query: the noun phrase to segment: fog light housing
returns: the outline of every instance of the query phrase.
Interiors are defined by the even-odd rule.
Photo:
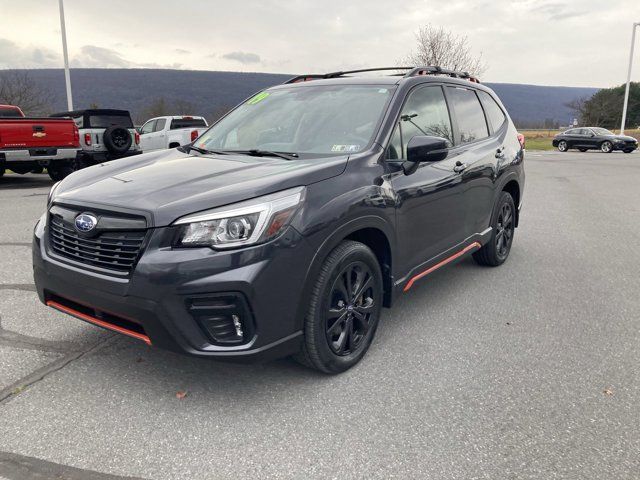
[[[192,296],[186,299],[187,310],[197,323],[211,343],[217,345],[239,345],[249,342],[255,334],[252,315],[245,297],[240,293],[226,293]]]

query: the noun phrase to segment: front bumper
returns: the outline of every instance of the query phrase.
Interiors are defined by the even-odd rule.
[[[637,149],[638,147],[638,143],[636,142],[616,142],[612,145],[614,150],[623,151],[627,150],[628,151],[633,151]]]
[[[163,244],[168,228],[151,229],[144,252],[129,278],[117,278],[91,271],[56,255],[50,250],[45,216],[36,226],[33,247],[33,268],[38,295],[42,302],[86,321],[136,338],[154,346],[192,355],[233,360],[266,360],[286,356],[298,351],[302,337],[302,323],[298,313],[305,283],[306,272],[314,252],[296,230],[290,227],[277,239],[266,244],[232,251],[215,251],[207,248],[187,249],[174,249]],[[245,298],[250,314],[250,338],[240,345],[217,345],[188,307],[193,298],[229,293]]]

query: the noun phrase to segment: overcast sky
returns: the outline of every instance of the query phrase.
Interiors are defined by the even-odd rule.
[[[632,21],[640,22],[640,0],[479,0],[259,0],[218,1],[214,0],[65,0],[67,33],[72,67],[146,67],[286,73],[320,72],[351,68],[392,65],[414,48],[416,30],[427,22],[467,36],[474,51],[482,55],[488,67],[482,81],[555,85],[607,87],[623,83],[626,79]],[[0,0],[0,68],[38,68],[63,66],[57,0]],[[640,82],[640,44],[637,50],[632,79]]]

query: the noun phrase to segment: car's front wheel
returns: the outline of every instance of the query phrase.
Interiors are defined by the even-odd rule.
[[[568,151],[568,145],[566,141],[564,140],[562,140],[558,143],[558,147],[557,147],[559,151],[564,152]]]
[[[473,254],[474,259],[481,265],[498,266],[505,262],[509,255],[513,240],[515,231],[515,223],[516,209],[514,201],[511,195],[503,190],[495,206],[492,218],[492,229],[490,241],[479,250]]]
[[[382,275],[378,261],[374,253],[364,244],[349,240],[341,242],[325,259],[314,285],[307,311],[304,327],[304,340],[301,350],[295,357],[300,363],[324,372],[333,374],[342,372],[350,368],[360,361],[367,351],[374,337],[379,321],[383,296],[383,286]]]
[[[601,145],[601,151],[604,153],[611,153],[613,149],[613,146],[611,142],[609,141],[604,141]]]

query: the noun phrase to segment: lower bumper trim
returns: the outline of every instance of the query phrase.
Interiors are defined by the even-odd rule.
[[[141,333],[113,324],[76,310],[72,308],[52,300],[47,300],[46,305],[64,313],[68,314],[77,318],[101,327],[110,330],[135,338],[144,342],[151,347],[151,341],[149,337]]]

